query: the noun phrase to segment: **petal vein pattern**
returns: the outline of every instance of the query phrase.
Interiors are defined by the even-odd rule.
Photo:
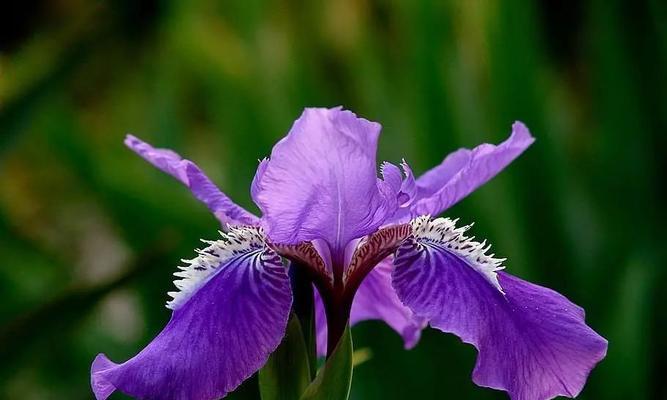
[[[397,207],[396,194],[391,195],[389,185],[378,179],[376,161],[377,142],[381,126],[376,123],[368,121],[340,108],[328,109],[305,109],[301,117],[295,122],[288,135],[275,146],[269,159],[257,174],[253,191],[254,200],[263,212],[262,222],[272,242],[290,244],[319,239],[326,241],[336,255],[340,254],[350,240],[364,236],[374,231]]]
[[[501,292],[504,292],[498,281],[497,272],[505,268],[502,264],[506,259],[504,258],[496,258],[494,254],[487,254],[492,246],[485,241],[480,242],[474,241],[474,237],[468,237],[463,234],[472,227],[472,224],[456,228],[456,221],[449,218],[438,218],[433,220],[428,216],[421,216],[411,221],[413,234],[417,239],[417,244],[428,243],[433,243],[443,246],[449,251],[466,260],[469,266],[479,273]]]
[[[431,326],[442,331],[455,334],[478,349],[479,353],[473,375],[473,381],[478,385],[507,391],[513,400],[546,400],[560,395],[574,397],[582,390],[589,372],[606,355],[607,341],[585,324],[583,310],[555,291],[525,281],[501,271],[497,272],[490,267],[483,270],[473,264],[479,258],[470,256],[475,252],[468,249],[461,253],[454,239],[447,240],[447,235],[432,227],[434,221],[428,222],[422,221],[422,225],[416,224],[414,237],[407,240],[396,252],[392,283],[400,300],[417,315],[426,318]],[[453,221],[435,223],[450,226]],[[452,226],[446,231],[457,232]],[[484,249],[479,244],[472,248]]]
[[[222,398],[264,365],[270,354],[276,349],[284,335],[292,301],[289,279],[281,258],[269,247],[260,247],[261,237],[257,228],[235,228],[232,232],[202,251],[201,260],[192,263],[192,274],[182,286],[192,289],[175,296],[174,310],[168,325],[136,356],[121,364],[112,363],[103,353],[97,356],[91,368],[91,384],[97,400],[106,400],[116,389],[135,398],[174,400],[212,400]],[[215,269],[195,272],[198,265],[210,267],[213,257],[221,262]]]
[[[167,308],[175,310],[182,306],[198,289],[203,286],[219,267],[232,257],[262,249],[266,247],[264,235],[261,228],[255,227],[230,227],[228,233],[220,232],[222,238],[214,241],[201,240],[209,246],[203,249],[197,249],[198,256],[189,260],[182,260],[185,265],[178,267],[180,271],[174,273],[175,277],[183,278],[173,281],[178,290],[167,293],[173,299],[167,302]]]

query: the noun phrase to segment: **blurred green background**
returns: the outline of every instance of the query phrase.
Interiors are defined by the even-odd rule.
[[[254,211],[248,189],[259,158],[266,156],[306,106],[343,106],[384,125],[379,159],[398,162],[403,156],[420,174],[456,148],[504,140],[514,120],[524,120],[537,138],[535,145],[506,171],[446,214],[476,222],[474,234],[490,239],[512,273],[558,290],[587,309],[587,322],[610,341],[608,356],[592,374],[581,399],[667,399],[667,285],[665,217],[667,105],[667,7],[664,1],[452,1],[342,0],[326,2],[266,1],[109,1],[60,0],[16,2],[0,13],[0,399],[89,399],[89,363],[101,350],[118,362],[135,354],[161,329],[171,314],[164,306],[178,260],[191,257],[199,239],[216,237],[217,221],[183,187],[123,147],[123,135],[129,131],[158,146],[170,147],[198,163],[230,196]],[[353,399],[504,399],[506,394],[474,386],[470,378],[476,352],[453,336],[426,330],[418,347],[404,352],[399,336],[379,322],[365,322],[354,328],[355,345],[371,349],[373,358],[355,370]],[[230,398],[257,398],[254,377]]]

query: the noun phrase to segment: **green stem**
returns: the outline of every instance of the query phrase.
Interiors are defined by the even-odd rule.
[[[290,273],[293,295],[293,310],[299,320],[301,326],[308,355],[311,380],[315,378],[317,367],[317,341],[315,320],[313,284],[308,273],[301,264],[293,263]]]

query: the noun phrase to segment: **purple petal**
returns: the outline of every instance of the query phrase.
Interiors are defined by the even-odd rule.
[[[416,194],[417,189],[415,180],[412,171],[407,163],[404,160],[401,164],[403,171],[397,166],[388,162],[383,162],[381,165],[381,171],[384,181],[391,190],[389,191],[390,195],[395,193],[399,206],[404,206],[409,204]]]
[[[393,329],[402,336],[406,350],[414,347],[419,340],[422,330],[425,326],[425,321],[421,318],[416,317],[411,310],[400,301],[392,285],[391,275],[394,268],[391,258],[387,258],[378,264],[365,279],[355,295],[351,312],[351,324],[367,320],[381,320],[385,322]]]
[[[251,195],[253,199],[261,190],[260,182],[268,164],[269,159],[265,158],[260,161],[251,185]]]
[[[205,277],[205,283],[173,312],[172,318],[162,332],[135,357],[122,364],[111,363],[103,354],[98,355],[92,366],[91,375],[92,388],[98,400],[105,400],[115,389],[136,398],[212,400],[223,397],[261,367],[276,348],[284,335],[291,305],[289,281],[280,257],[271,250],[248,245],[244,252],[231,242],[234,248],[229,258],[218,266],[212,276]],[[216,257],[220,255],[207,250],[200,257]]]
[[[258,176],[253,197],[263,213],[263,224],[271,240],[276,243],[292,244],[319,239],[325,240],[332,249],[332,254],[340,257],[349,241],[372,232],[397,208],[396,199],[386,194],[388,184],[379,185],[376,169],[376,148],[381,126],[338,108],[330,109],[308,108],[294,124],[288,135],[274,146],[269,162]]]
[[[520,122],[514,122],[512,129],[512,134],[508,139],[499,145],[483,144],[471,150],[467,149],[460,149],[446,157],[440,165],[430,170],[416,180],[419,198],[411,207],[413,215],[435,215],[439,214],[465,197],[496,175],[525,150],[534,140],[525,125]]]
[[[405,348],[409,349],[415,346],[419,341],[422,329],[426,326],[426,320],[417,316],[399,300],[391,283],[391,274],[394,268],[390,257],[377,264],[375,268],[365,279],[356,294],[353,302],[350,319],[351,326],[366,320],[380,320],[385,322],[403,338]],[[326,355],[327,341],[326,315],[319,294],[316,293],[316,321],[318,354],[322,356]]]
[[[190,161],[183,159],[176,153],[167,149],[157,149],[131,135],[127,135],[125,142],[127,146],[156,167],[177,179],[189,188],[195,197],[206,205],[223,224],[242,225],[257,225],[259,221],[257,217],[236,204],[227,196],[219,190],[215,184],[205,175],[197,165]]]
[[[406,201],[398,201],[402,205],[408,205],[412,202],[415,197],[417,193],[417,188],[416,181],[413,174],[412,170],[407,162],[404,159],[401,164],[401,165],[406,176],[402,183],[400,192],[406,196],[407,196]]]
[[[471,258],[466,256],[465,250],[456,249],[457,240],[452,234],[449,241],[441,241],[433,238],[421,238],[408,240],[396,253],[393,283],[399,298],[418,315],[427,318],[432,326],[445,332],[453,333],[478,349],[479,354],[472,379],[478,385],[507,391],[513,400],[537,400],[550,399],[559,395],[573,397],[581,391],[591,369],[606,355],[607,341],[585,324],[583,310],[555,291],[532,284],[502,272],[496,273],[482,265],[472,265],[478,254]],[[487,275],[491,272],[495,274],[504,295]]]

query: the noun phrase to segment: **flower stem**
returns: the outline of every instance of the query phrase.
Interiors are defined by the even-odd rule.
[[[348,323],[350,314],[352,301],[342,296],[343,292],[336,292],[332,299],[335,300],[325,305],[325,310],[327,317],[327,358],[329,358],[336,347],[343,334]]]
[[[303,265],[294,263],[290,269],[290,277],[293,295],[293,310],[300,322],[307,351],[310,370],[310,375],[311,381],[316,376],[317,356],[316,342],[313,282]]]

